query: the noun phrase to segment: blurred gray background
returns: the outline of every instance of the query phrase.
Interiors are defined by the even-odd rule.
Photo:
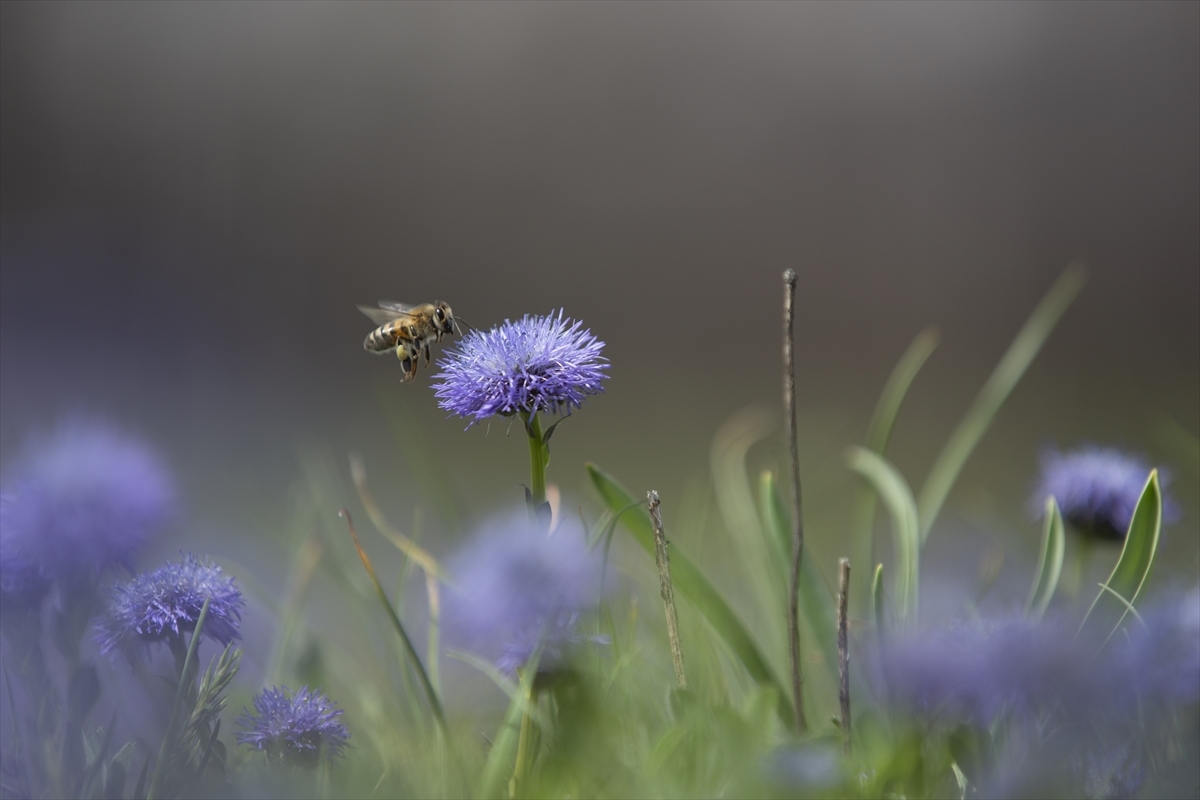
[[[704,495],[709,447],[718,425],[748,403],[778,404],[780,271],[798,270],[798,383],[806,495],[818,557],[838,555],[853,481],[840,460],[845,444],[861,440],[879,389],[907,344],[927,323],[939,326],[943,342],[915,384],[894,439],[893,458],[915,485],[1030,310],[1071,258],[1086,261],[1091,279],[969,463],[941,525],[954,528],[980,520],[1037,544],[1025,505],[1041,446],[1096,441],[1138,449],[1174,471],[1185,521],[1170,541],[1176,569],[1198,571],[1194,466],[1176,463],[1172,426],[1200,430],[1200,3],[813,4],[5,3],[0,18],[0,457],[11,465],[28,432],[74,410],[100,414],[159,442],[182,477],[194,525],[243,537],[257,520],[282,517],[304,454],[323,453],[340,470],[349,451],[363,452],[385,505],[402,520],[429,500],[425,481],[434,471],[467,522],[517,494],[527,474],[524,438],[499,423],[470,430],[435,408],[427,377],[401,387],[397,362],[365,355],[359,302],[445,300],[476,327],[562,307],[608,343],[610,387],[557,433],[551,475],[577,504],[588,497],[582,461],[597,460],[636,489],[659,488],[667,511]],[[755,465],[776,463],[774,445],[752,456]]]

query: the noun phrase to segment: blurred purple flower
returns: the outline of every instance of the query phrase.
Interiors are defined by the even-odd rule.
[[[118,563],[132,570],[136,554],[174,513],[176,494],[172,478],[158,455],[143,443],[100,424],[75,420],[60,425],[49,437],[33,439],[23,459],[14,468],[15,477],[5,491],[3,529],[4,545],[39,566],[45,576],[68,584]]]
[[[1125,625],[1128,636],[1111,637],[1107,642],[1076,636],[1076,626],[1055,619],[1036,623],[1019,618],[956,626],[889,642],[881,655],[880,673],[891,701],[926,715],[963,718],[985,727],[1004,712],[1028,717],[1051,710],[1073,717],[1105,718],[1116,721],[1129,718],[1134,710],[1147,714],[1152,707],[1176,708],[1200,700],[1200,591],[1199,587],[1185,594],[1158,599],[1142,616],[1145,624],[1130,617]]]
[[[50,582],[38,564],[28,557],[13,539],[8,522],[10,499],[8,495],[0,495],[0,611],[36,610],[49,590]]]
[[[1145,625],[1134,622],[1128,626],[1129,637],[1115,642],[1115,658],[1119,678],[1135,688],[1142,700],[1156,701],[1173,706],[1191,704],[1200,700],[1200,587],[1196,587],[1183,595],[1168,595],[1148,604],[1142,615]]]
[[[1052,620],[1037,624],[1017,617],[984,624],[965,624],[890,642],[883,653],[883,676],[892,701],[921,713],[964,718],[985,726],[1002,712],[1031,713],[1054,704],[1075,708],[1093,698],[1101,679],[1091,661],[1092,652],[1075,640],[1074,631]]]
[[[306,685],[293,694],[285,687],[265,689],[256,696],[253,701],[257,715],[251,715],[248,710],[235,721],[249,731],[236,733],[238,742],[266,752],[269,759],[296,766],[315,766],[322,750],[330,760],[340,755],[350,736],[348,728],[337,718],[345,712],[336,708],[329,698],[319,691],[310,691]]]
[[[97,642],[104,654],[121,645],[130,646],[180,638],[184,632],[194,630],[205,600],[211,601],[201,635],[224,644],[241,637],[238,631],[244,600],[232,577],[226,576],[218,565],[200,560],[186,553],[181,562],[167,564],[151,572],[140,574],[130,581],[117,585],[110,590],[110,605],[98,622]]]
[[[609,366],[601,355],[604,345],[578,322],[563,318],[561,309],[557,315],[527,316],[516,322],[509,321],[486,332],[472,331],[437,364],[443,370],[436,374],[435,393],[440,407],[474,422],[496,415],[510,416],[520,412],[547,411],[553,413],[580,407],[585,397],[604,391],[601,383]]]
[[[1064,520],[1083,532],[1100,538],[1119,541],[1124,538],[1138,501],[1147,481],[1151,468],[1145,461],[1112,448],[1089,446],[1073,452],[1063,453],[1048,449],[1042,454],[1039,481],[1030,502],[1031,509],[1040,514],[1047,495],[1055,496]],[[1160,484],[1165,487],[1169,477],[1160,470]],[[1167,517],[1174,509],[1164,502]]]
[[[577,521],[563,520],[551,535],[531,523],[526,509],[493,519],[447,564],[452,584],[446,600],[445,620],[448,639],[481,656],[492,660],[500,669],[511,672],[526,663],[539,644],[543,647],[538,669],[542,672],[552,672],[565,662],[573,646],[589,639],[578,632],[579,616],[597,606],[599,586],[599,562],[588,549],[583,528]]]

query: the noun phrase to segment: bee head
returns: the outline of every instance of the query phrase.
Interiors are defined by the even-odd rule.
[[[438,302],[433,313],[435,323],[437,327],[442,333],[454,333],[454,318],[450,306],[444,302]]]

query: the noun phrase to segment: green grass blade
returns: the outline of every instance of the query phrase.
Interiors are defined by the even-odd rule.
[[[758,630],[779,634],[779,642],[764,641],[763,645],[770,653],[784,645],[789,574],[785,565],[790,564],[791,544],[787,550],[788,556],[781,561],[773,556],[775,543],[770,540],[759,517],[754,494],[746,467],[746,457],[750,448],[770,435],[778,426],[777,416],[755,405],[735,414],[719,428],[713,440],[710,456],[710,466],[718,509],[758,603],[758,612],[766,624]]]
[[[866,439],[866,447],[882,456],[885,452],[892,430],[906,394],[919,371],[939,343],[940,336],[936,328],[930,327],[920,332],[897,362],[884,388],[870,422]],[[875,494],[866,485],[858,492],[855,504],[855,519],[853,552],[855,564],[870,564],[873,559],[873,549],[875,506]],[[869,588],[869,574],[861,570],[862,578],[855,579],[856,586]],[[868,592],[858,589],[857,596],[860,601],[866,600]]]
[[[802,628],[801,642],[805,664],[804,686],[806,707],[813,709],[827,704],[836,697],[837,689],[836,669],[837,659],[836,628],[836,613],[833,594],[823,579],[812,558],[806,556],[801,563],[798,606]],[[789,510],[771,471],[764,471],[760,480],[760,507],[768,540],[778,544],[771,549],[778,551],[780,565],[790,564],[792,525]],[[811,655],[814,644],[820,655],[820,663],[804,654]]]
[[[1110,637],[1119,627],[1139,598],[1151,570],[1160,538],[1162,515],[1162,494],[1157,470],[1152,470],[1136,507],[1117,563],[1088,612],[1080,628],[1080,634]]]
[[[493,740],[481,774],[478,796],[486,799],[507,797],[506,782],[510,776],[515,762],[518,736],[523,712],[526,706],[525,698],[519,692],[511,700],[501,724]]]
[[[771,687],[778,692],[780,712],[782,719],[792,722],[792,711],[786,693],[744,625],[708,579],[677,546],[672,545],[672,575],[675,588],[695,606],[727,644],[733,654],[756,682]],[[590,479],[605,504],[613,513],[617,513],[633,502],[628,490],[607,473],[590,462],[587,466]],[[646,508],[636,508],[622,516],[622,524],[647,553],[653,555],[654,542],[650,518]]]
[[[781,577],[787,581],[786,566],[790,561],[792,541],[790,513],[780,496],[774,474],[769,470],[765,470],[760,474],[759,491],[759,511],[773,560],[777,563],[777,569]]]
[[[880,397],[869,426],[866,442],[868,448],[880,454],[884,453],[896,418],[908,390],[920,369],[939,343],[940,335],[936,328],[930,327],[920,332],[901,357],[890,376]]]
[[[814,633],[826,664],[835,664],[837,655],[836,642],[836,613],[833,597],[810,558],[805,558],[802,564],[799,591],[801,612],[810,630]],[[764,521],[771,539],[779,543],[780,548],[791,546],[791,525],[790,514],[772,472],[766,471],[761,475],[760,490],[760,500]],[[790,560],[790,553],[781,549],[782,564]]]
[[[891,515],[897,562],[896,592],[898,599],[897,620],[902,628],[915,624],[917,619],[920,544],[917,511],[910,488],[902,476],[892,464],[874,452],[863,447],[852,446],[847,453],[847,465],[865,478],[882,498]]]
[[[430,680],[427,672],[408,634],[380,583],[372,563],[362,547],[348,510],[342,509],[339,514],[346,522],[355,548],[373,586],[378,600],[382,604],[395,631],[400,638],[411,663],[421,683],[432,712],[441,729],[449,736],[447,725],[440,699]]]
[[[1045,503],[1044,516],[1044,528],[1039,563],[1035,580],[1026,605],[1025,614],[1035,620],[1041,619],[1053,597],[1062,571],[1065,549],[1065,538],[1063,521],[1057,504],[1053,496],[1048,496]]]
[[[543,648],[539,645],[519,673],[519,687],[517,693],[512,696],[503,721],[492,743],[480,779],[479,795],[483,798],[501,798],[510,796],[511,792],[503,790],[511,787],[509,779],[513,777],[519,751],[519,736],[523,717],[529,709],[536,708],[533,688]]]
[[[968,458],[990,425],[1002,405],[1035,357],[1059,320],[1081,289],[1086,279],[1082,265],[1072,263],[1063,273],[1043,298],[1019,332],[983,387],[970,408],[940,452],[919,495],[917,506],[921,541],[924,542],[945,500]]]
[[[872,623],[878,637],[882,638],[886,631],[885,603],[883,585],[883,566],[880,562],[875,568],[871,583],[871,603]]]

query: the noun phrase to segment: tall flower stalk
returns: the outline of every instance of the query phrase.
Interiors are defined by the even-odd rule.
[[[440,407],[471,421],[468,426],[497,415],[506,417],[521,416],[529,440],[530,462],[529,501],[533,510],[540,511],[546,503],[546,471],[549,460],[549,441],[556,427],[572,410],[580,407],[587,396],[600,393],[609,365],[601,353],[605,345],[578,321],[565,318],[561,310],[556,314],[524,317],[516,322],[508,321],[485,332],[472,331],[438,363],[441,371],[435,375],[435,393]],[[561,418],[544,429],[538,413],[563,414]]]

